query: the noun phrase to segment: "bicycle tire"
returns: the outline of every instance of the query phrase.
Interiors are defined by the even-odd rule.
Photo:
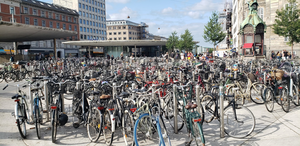
[[[252,112],[247,108],[243,106],[236,106],[235,111],[237,120],[235,120],[234,111],[233,106],[229,106],[224,109],[224,130],[226,134],[232,137],[237,138],[242,138],[246,137],[252,133],[255,127],[255,118]],[[237,124],[242,122],[243,123],[240,127],[239,124]],[[249,117],[245,117],[247,116],[247,112]],[[246,124],[244,123],[247,122]]]
[[[174,130],[174,125],[175,127],[174,120],[174,109],[173,111],[174,107],[173,100],[169,99],[169,100],[166,107],[167,109],[164,110],[164,113],[165,117],[169,122],[169,123],[173,130]],[[182,105],[178,102],[177,106],[178,112],[177,119],[178,127],[178,131],[182,130],[183,126],[184,128],[183,112]]]
[[[168,138],[166,139],[168,139],[167,144],[168,142],[170,146],[170,140],[165,128],[164,128],[163,124],[162,127],[160,123],[161,123],[161,119],[158,117],[156,117],[156,125],[157,131],[159,138],[159,142],[160,140],[159,144],[163,146],[167,145],[166,144],[166,143],[164,140],[165,135],[164,137],[165,134]],[[162,128],[164,129],[161,129]]]
[[[126,111],[125,109],[124,114],[122,117],[122,127],[124,139],[126,145],[134,145],[133,133],[134,123],[134,122],[131,112],[127,110]]]
[[[106,145],[110,146],[112,145],[114,132],[112,128],[113,124],[111,117],[111,112],[107,109],[106,109],[103,116],[103,133]]]
[[[56,141],[57,132],[58,118],[58,110],[52,110],[52,116],[51,127],[52,125],[51,129],[52,143],[55,143]]]
[[[250,97],[253,102],[257,104],[264,104],[264,101],[262,97],[262,93],[266,87],[265,85],[261,83],[257,83],[257,84],[252,85],[250,89]]]
[[[34,113],[35,118],[34,116],[35,120],[35,127],[38,139],[42,138],[41,137],[41,135],[40,131],[41,133],[40,128],[40,122],[39,118],[40,120],[39,114],[39,110],[37,106],[35,106],[34,109],[35,115]]]
[[[215,114],[216,103],[214,98],[210,95],[206,95],[201,99],[201,103],[202,107],[204,113],[202,118],[206,123],[210,123],[213,119]]]
[[[92,109],[91,107],[89,114],[87,124],[87,130],[88,136],[92,143],[93,142],[97,142],[100,137],[102,129],[103,123],[103,119],[101,118],[103,118],[101,113],[99,109],[98,111],[98,108],[94,107]],[[96,136],[93,136],[94,135]]]
[[[288,94],[288,90],[287,88],[283,88],[280,96],[280,100],[282,104],[281,107],[282,105],[283,112],[284,110],[287,114],[289,112],[290,108],[290,99],[291,99],[293,98],[289,95]]]
[[[1,73],[0,76],[0,83],[4,81],[4,74],[6,73]]]
[[[263,95],[264,95],[263,97],[266,109],[270,112],[273,112],[275,99],[273,90],[270,88],[266,88],[264,91]]]
[[[19,117],[23,117],[21,118],[16,119],[18,130],[21,136],[21,137],[25,139],[26,137],[26,123],[24,119],[22,118],[27,116],[24,115],[25,111],[22,111],[25,109],[19,109],[23,106],[18,106],[18,110],[17,108],[19,114],[21,114],[21,116],[17,115]]]
[[[298,89],[299,89],[297,85],[296,86],[294,83],[292,92],[293,96],[292,94],[292,100],[295,106],[299,106],[300,104],[300,100],[299,99],[300,93],[299,95]]]
[[[196,145],[198,146],[202,143],[204,146],[205,144],[205,140],[203,132],[202,124],[199,122],[193,122],[193,135],[195,139]]]
[[[133,133],[134,138],[134,142],[136,146],[143,145],[149,145],[149,143],[143,143],[140,141],[147,139],[156,132],[156,125],[153,124],[152,117],[149,116],[149,113],[145,113],[141,115],[140,115],[136,121],[134,127],[134,135]],[[140,136],[138,139],[137,137],[142,135],[143,137],[141,140]],[[138,132],[142,132],[140,133],[138,135]],[[153,136],[150,137],[153,138]]]

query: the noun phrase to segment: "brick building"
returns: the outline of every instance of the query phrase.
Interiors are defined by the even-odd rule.
[[[12,17],[14,17],[14,22],[20,23],[20,4],[21,0],[0,0],[0,22],[1,20],[4,21],[8,21],[12,22]]]

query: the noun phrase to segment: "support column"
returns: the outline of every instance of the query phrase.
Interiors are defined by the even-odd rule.
[[[57,56],[56,47],[56,39],[53,39],[54,49],[54,54],[55,60],[57,60]]]
[[[14,54],[15,55],[17,55],[17,42],[13,42]]]
[[[90,46],[88,46],[89,56],[90,59],[91,55]]]
[[[135,47],[135,57],[136,59],[136,54],[137,50],[136,49],[136,44]]]

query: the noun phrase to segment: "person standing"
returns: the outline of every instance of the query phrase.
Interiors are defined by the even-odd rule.
[[[14,55],[11,55],[10,60],[10,62],[14,62]]]
[[[183,52],[181,52],[180,55],[182,60],[186,59],[185,58],[185,56]]]
[[[122,61],[124,58],[123,52],[121,52],[120,57]]]
[[[166,63],[168,63],[168,61],[169,55],[167,51],[166,54],[164,56],[166,60]]]
[[[271,59],[275,60],[273,59],[275,59],[275,54],[273,50],[271,54]]]

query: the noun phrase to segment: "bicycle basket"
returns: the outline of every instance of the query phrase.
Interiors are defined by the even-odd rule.
[[[281,80],[284,74],[284,71],[282,70],[276,69],[276,73],[274,75],[274,72],[271,72],[271,76],[272,78],[276,77],[277,80]]]

